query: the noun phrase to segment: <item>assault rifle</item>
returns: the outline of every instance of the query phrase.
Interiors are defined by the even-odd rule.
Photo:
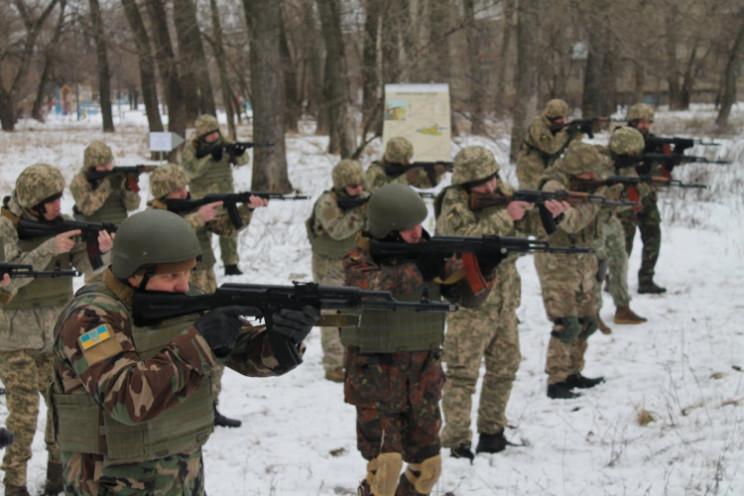
[[[605,116],[596,117],[583,119],[574,119],[561,125],[560,128],[567,128],[586,134],[590,139],[594,137],[594,133],[593,133],[596,123],[601,122],[621,122],[618,120]]]
[[[345,210],[356,207],[360,206],[369,202],[371,198],[371,195],[363,198],[358,197],[348,198],[337,198],[337,205],[340,209]],[[436,193],[425,191],[417,192],[422,199],[432,199],[436,197]]]
[[[661,164],[663,173],[670,174],[672,170],[675,166],[694,162],[698,163],[719,164],[731,164],[731,162],[722,160],[714,160],[701,156],[695,156],[672,153],[668,154],[664,153],[645,153],[641,156],[636,157],[628,156],[620,156],[615,159],[615,165],[616,169],[632,166],[643,172],[647,172],[652,163],[657,163]]]
[[[30,239],[58,234],[73,230],[81,230],[80,236],[86,244],[87,253],[93,269],[97,269],[101,267],[103,263],[98,245],[98,236],[99,232],[104,230],[110,233],[115,233],[117,229],[117,225],[109,222],[97,223],[67,220],[60,222],[51,224],[25,220],[21,219],[18,223],[17,228],[19,239]]]
[[[169,199],[165,200],[168,210],[175,213],[188,212],[210,203],[222,201],[224,206],[227,210],[230,219],[235,229],[239,229],[244,226],[237,207],[237,203],[249,203],[252,195],[265,199],[274,200],[303,200],[310,199],[310,196],[300,195],[289,196],[279,193],[246,191],[237,193],[214,193],[206,194],[202,199]]]
[[[385,173],[389,176],[396,177],[415,168],[421,168],[425,169],[429,180],[433,187],[436,183],[436,166],[440,166],[450,173],[453,169],[453,161],[447,161],[415,162],[408,164],[396,163],[385,161]]]
[[[712,142],[705,142],[699,139],[691,138],[669,137],[663,137],[656,136],[645,138],[645,146],[647,150],[653,150],[661,148],[667,153],[681,154],[686,150],[696,145],[711,146],[720,146],[720,143]]]
[[[617,184],[621,184],[625,186],[636,186],[641,183],[649,184],[655,186],[662,186],[669,187],[673,186],[685,188],[693,188],[704,189],[708,186],[704,184],[691,184],[683,183],[679,180],[675,180],[664,176],[641,175],[636,177],[632,176],[611,176],[604,180],[595,184],[600,185],[605,185],[609,186]]]
[[[76,270],[62,270],[59,266],[55,266],[54,270],[50,271],[34,271],[31,264],[19,264],[0,262],[0,279],[6,274],[9,274],[11,278],[46,278],[69,277],[79,276],[81,274]]]
[[[471,192],[470,199],[470,206],[473,211],[497,205],[504,205],[514,201],[523,201],[537,205],[543,226],[548,235],[553,234],[557,229],[554,218],[545,205],[545,202],[551,200],[566,201],[573,205],[582,204],[598,204],[604,207],[637,206],[635,202],[623,201],[612,201],[601,195],[591,194],[583,192],[562,190],[553,192],[534,190],[518,190],[512,195],[503,195],[496,193],[477,194]]]
[[[219,143],[206,147],[197,149],[196,153],[196,157],[200,159],[209,154],[215,154],[222,151],[226,151],[229,155],[231,163],[235,163],[238,156],[242,156],[245,150],[255,147],[272,147],[276,145],[272,142],[262,142],[258,143],[254,142],[240,142],[226,143]]]
[[[152,292],[135,292],[133,302],[133,318],[135,325],[153,324],[162,320],[187,314],[204,312],[220,307],[236,305],[251,307],[250,316],[265,319],[269,330],[269,338],[274,352],[281,364],[292,364],[291,369],[300,364],[302,360],[296,347],[275,333],[271,332],[271,315],[282,308],[303,309],[307,304],[321,310],[342,310],[357,313],[366,308],[393,310],[404,309],[425,312],[445,312],[456,311],[458,306],[448,303],[423,299],[419,302],[401,302],[394,299],[390,292],[363,290],[355,287],[329,286],[307,283],[293,282],[292,286],[226,283],[221,285],[214,293],[192,296],[176,293]],[[315,325],[324,325],[323,318]]]
[[[86,173],[86,177],[90,182],[102,179],[111,175],[124,174],[126,178],[129,189],[134,192],[139,192],[138,177],[141,173],[149,173],[154,171],[159,166],[153,165],[147,165],[140,164],[132,166],[116,166],[109,170],[101,170],[89,169]]]

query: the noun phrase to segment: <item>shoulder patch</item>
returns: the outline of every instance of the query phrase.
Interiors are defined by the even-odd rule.
[[[462,220],[460,216],[456,214],[455,210],[454,209],[447,212],[446,216],[445,216],[448,222],[455,227],[459,227],[462,223]]]
[[[109,357],[114,356],[122,351],[122,347],[114,335],[113,331],[108,324],[103,324],[85,333],[78,338],[83,354],[89,366]]]

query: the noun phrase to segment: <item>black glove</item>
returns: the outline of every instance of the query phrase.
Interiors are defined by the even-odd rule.
[[[217,357],[223,357],[227,355],[235,344],[243,325],[239,317],[242,315],[251,315],[255,314],[255,310],[249,307],[237,306],[230,306],[226,307],[219,307],[200,317],[195,321],[193,325],[206,341]]]
[[[302,310],[288,308],[284,308],[273,314],[271,318],[271,327],[270,331],[280,334],[294,344],[298,345],[305,339],[320,316],[319,310],[311,305],[305,305]]]
[[[419,270],[424,281],[428,281],[438,277],[441,273],[445,262],[442,258],[440,254],[432,253],[423,253],[416,259],[415,264]]]
[[[231,156],[237,157],[242,156],[245,152],[247,148],[247,146],[243,143],[237,142],[232,144],[228,146],[230,146],[230,152]]]
[[[488,253],[480,253],[476,254],[481,273],[485,276],[491,273],[499,264],[505,256],[501,253],[497,251],[493,251]]]
[[[591,140],[594,136],[593,131],[593,122],[589,121],[587,122],[582,122],[580,125],[579,129],[580,131],[588,136]]]

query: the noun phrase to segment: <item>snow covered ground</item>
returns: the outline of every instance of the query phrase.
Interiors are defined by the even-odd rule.
[[[744,495],[744,284],[744,130],[744,107],[740,103],[731,117],[740,130],[735,135],[716,139],[720,147],[697,147],[687,152],[697,155],[713,154],[736,162],[729,166],[690,164],[675,170],[675,178],[710,183],[709,190],[662,192],[663,241],[656,282],[670,289],[665,295],[637,295],[636,275],[640,257],[639,240],[630,258],[632,309],[650,320],[639,326],[614,326],[612,335],[596,334],[590,341],[585,375],[605,375],[607,382],[570,401],[550,400],[545,394],[544,365],[550,326],[543,309],[538,282],[531,256],[518,261],[523,283],[520,334],[523,358],[509,406],[507,438],[518,444],[497,455],[479,455],[473,464],[444,455],[443,473],[432,495]],[[211,495],[353,495],[366,465],[356,450],[353,408],[343,402],[342,386],[323,379],[319,332],[311,333],[304,365],[282,378],[248,379],[228,370],[225,375],[220,407],[224,414],[243,420],[241,429],[217,429],[205,447],[207,489]],[[104,135],[97,120],[36,122],[23,121],[14,133],[0,133],[0,195],[9,194],[21,169],[41,161],[60,168],[69,182],[81,166],[84,147],[93,139],[103,139],[113,148],[117,165],[130,165],[148,160],[147,129],[142,115],[132,112],[116,118],[117,133]],[[225,278],[220,263],[216,268],[219,281],[288,284],[293,280],[311,281],[310,252],[303,225],[313,201],[275,202],[257,212],[240,242],[242,276]],[[301,133],[287,136],[289,175],[294,187],[315,198],[330,185],[330,171],[339,158],[325,153],[328,138],[315,136],[308,122]],[[695,107],[691,112],[660,112],[653,129],[660,135],[705,135],[685,129],[685,122],[709,123],[714,113],[709,107]],[[464,145],[479,144],[493,149],[507,179],[516,184],[514,166],[507,161],[508,135],[494,140],[477,137],[455,138],[453,155]],[[33,494],[43,485],[45,465],[42,414],[29,467],[29,488]],[[237,188],[250,189],[251,167],[235,169]],[[365,166],[381,152],[376,140],[361,158]],[[611,324],[614,309],[608,295],[601,316]],[[4,397],[0,397],[0,425],[7,415]],[[143,204],[149,198],[146,178],[141,181]],[[638,416],[648,412],[654,420],[642,426]],[[63,211],[71,212],[71,194],[63,199]],[[243,127],[239,138],[249,139],[251,129]],[[607,143],[608,135],[602,132],[594,141]]]

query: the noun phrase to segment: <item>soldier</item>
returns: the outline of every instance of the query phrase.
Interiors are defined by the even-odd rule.
[[[365,186],[369,192],[373,193],[383,186],[390,183],[405,184],[424,189],[435,187],[440,181],[446,169],[443,165],[435,165],[430,175],[423,167],[410,168],[403,173],[403,166],[410,165],[414,153],[413,144],[407,139],[403,137],[394,137],[388,140],[382,161],[374,161],[368,168],[365,174]]]
[[[445,421],[442,437],[443,445],[450,448],[452,457],[474,459],[471,449],[471,404],[479,374],[481,362],[485,359],[486,372],[483,381],[479,403],[477,422],[479,437],[476,453],[494,453],[502,451],[508,443],[504,435],[506,408],[515,376],[521,360],[516,311],[521,299],[521,281],[515,265],[517,256],[511,254],[499,264],[496,270],[495,284],[488,300],[480,307],[461,310],[448,317],[443,349],[447,380],[444,387],[442,405]],[[452,184],[435,203],[437,214],[437,235],[468,236],[496,235],[507,236],[544,235],[537,212],[529,202],[515,201],[480,209],[472,209],[470,201],[471,194],[491,194],[510,195],[514,191],[498,177],[500,168],[491,151],[479,146],[470,146],[461,150],[455,157]],[[551,200],[545,204],[555,218],[566,208],[561,202]]]
[[[210,232],[221,236],[230,235],[236,231],[226,212],[219,213],[217,209],[223,202],[212,202],[191,212],[185,212],[181,215],[195,231],[201,247],[201,256],[191,274],[191,283],[205,293],[213,293],[218,287],[213,267],[216,261],[212,247]],[[150,176],[150,189],[154,200],[148,204],[148,208],[167,209],[167,199],[189,199],[189,193],[187,189],[188,179],[186,172],[177,164],[167,164],[157,168]],[[238,427],[242,424],[240,420],[229,418],[220,413],[217,408],[224,369],[221,364],[217,364],[211,369],[212,395],[215,401],[214,408],[215,426]],[[268,200],[252,195],[248,205],[241,205],[238,210],[245,228],[250,222],[254,208],[267,206]]]
[[[535,264],[541,285],[543,301],[548,318],[554,324],[549,343],[546,365],[548,377],[547,395],[551,398],[573,398],[579,395],[572,388],[590,388],[605,380],[601,377],[588,379],[581,374],[584,366],[584,355],[588,345],[587,340],[598,328],[595,288],[598,265],[596,255],[591,254],[535,253]],[[556,161],[550,170],[542,178],[539,186],[545,191],[572,190],[587,190],[580,185],[599,180],[602,171],[601,158],[595,146],[575,141],[567,149],[564,157]],[[598,216],[601,206],[592,203],[567,207],[557,225],[558,231],[551,236],[551,246],[594,246],[602,234],[602,224]],[[606,188],[601,186],[593,192],[602,194]]]
[[[565,125],[565,120],[569,113],[568,103],[560,99],[553,99],[548,101],[544,110],[540,115],[535,117],[528,128],[517,159],[517,173],[520,189],[537,189],[539,181],[545,171],[563,152],[570,143],[575,140],[581,140],[582,136],[577,127]]]
[[[627,281],[628,273],[628,255],[626,251],[623,227],[618,218],[618,212],[614,209],[602,209],[599,214],[604,220],[601,237],[595,248],[599,268],[595,293],[599,309],[602,307],[602,284],[606,278],[607,290],[612,296],[616,309],[613,321],[617,324],[640,324],[648,320],[638,315],[629,307],[631,299],[628,289]],[[642,154],[644,143],[643,138],[637,130],[629,127],[619,127],[611,135],[608,149],[602,151],[607,154],[609,161],[607,165],[609,174],[638,176],[633,168],[618,168],[614,164],[618,158],[626,156],[634,156]],[[611,330],[602,320],[598,313],[599,326],[603,333],[609,334]],[[624,193],[622,200],[629,200],[628,194]],[[618,187],[617,200],[622,194]],[[640,185],[638,189],[643,189],[644,185]]]
[[[641,259],[641,264],[638,274],[638,292],[642,294],[658,294],[666,292],[666,288],[659,286],[654,282],[655,266],[658,260],[661,243],[661,219],[657,203],[658,199],[656,191],[649,187],[645,194],[640,198],[642,207],[639,211],[628,210],[618,215],[624,228],[627,254],[631,254],[636,228],[640,231],[643,245]],[[649,106],[642,103],[632,105],[629,109],[627,117],[629,126],[638,130],[644,138],[644,142],[655,135],[649,132],[654,119],[654,110]],[[639,173],[646,174],[657,173],[656,164],[649,166],[644,164],[637,168]],[[648,153],[662,153],[664,150],[658,150],[651,147],[644,147],[644,151]]]
[[[184,145],[182,159],[182,165],[189,175],[189,181],[191,196],[195,199],[199,199],[210,193],[234,193],[233,178],[231,165],[242,166],[248,164],[251,157],[245,153],[245,148],[240,147],[233,153],[228,153],[222,148],[226,143],[221,134],[217,120],[214,116],[205,114],[198,117],[195,122],[195,137]],[[219,240],[221,257],[225,267],[225,275],[241,275],[242,271],[238,268],[239,256],[237,249],[237,231],[227,236],[220,236]]]
[[[27,496],[27,464],[31,456],[31,446],[37,424],[40,392],[49,406],[46,388],[53,366],[53,326],[59,314],[73,295],[71,277],[38,279],[22,278],[12,279],[9,289],[16,294],[10,301],[0,304],[0,378],[5,386],[8,410],[7,425],[15,434],[15,443],[6,449],[1,468],[5,471],[5,496]],[[2,242],[2,261],[29,264],[37,270],[51,270],[56,266],[69,270],[71,261],[79,271],[92,271],[85,244],[78,236],[79,230],[27,240],[20,240],[16,227],[20,219],[46,223],[53,225],[67,218],[60,214],[61,198],[66,182],[58,170],[46,164],[35,164],[22,171],[18,178],[12,195],[4,198],[0,221],[0,238]],[[44,494],[57,494],[62,491],[62,469],[58,449],[53,441],[51,416],[47,415],[45,438],[48,460]],[[103,229],[97,237],[100,251],[108,251],[112,245],[111,236]]]
[[[441,473],[440,437],[441,417],[439,406],[444,377],[440,362],[444,318],[441,314],[400,310],[393,312],[363,310],[359,328],[341,328],[341,339],[346,348],[345,401],[356,407],[357,447],[367,462],[367,475],[360,485],[359,494],[381,496],[412,496],[430,493]],[[346,285],[372,290],[389,290],[397,300],[418,301],[425,294],[436,302],[444,292],[462,304],[481,305],[490,291],[485,290],[475,297],[464,278],[452,280],[447,286],[441,282],[454,274],[460,266],[452,259],[422,256],[414,260],[375,260],[370,253],[370,239],[385,242],[425,243],[430,236],[420,226],[427,215],[427,208],[418,194],[405,184],[388,184],[373,194],[368,206],[368,231],[360,236],[357,245],[343,257]],[[481,268],[491,281],[497,260],[479,260]],[[409,463],[405,473],[399,476],[404,461]]]
[[[344,285],[342,256],[354,246],[357,235],[363,228],[365,223],[366,205],[365,200],[369,198],[369,193],[364,190],[364,174],[361,164],[355,160],[343,159],[335,166],[332,172],[333,188],[321,195],[316,202],[311,215],[306,222],[306,230],[312,249],[312,261],[313,279],[317,284]],[[344,350],[337,327],[321,327],[321,339],[326,380],[337,382],[344,382]],[[343,200],[360,200],[356,205],[344,205]]]
[[[120,224],[112,251],[112,262],[101,283],[83,288],[61,314],[57,324],[52,395],[57,439],[64,464],[65,489],[68,494],[85,495],[119,494],[205,495],[201,448],[213,430],[214,423],[209,370],[219,361],[244,375],[260,377],[281,375],[289,369],[274,356],[266,328],[250,326],[239,317],[250,310],[239,306],[217,308],[201,316],[194,314],[168,319],[152,326],[137,326],[132,322],[133,298],[137,293],[158,292],[200,294],[188,281],[202,248],[192,227],[176,213],[155,209],[132,215]],[[283,309],[273,312],[271,334],[299,349],[319,313],[309,306],[302,311]]]

